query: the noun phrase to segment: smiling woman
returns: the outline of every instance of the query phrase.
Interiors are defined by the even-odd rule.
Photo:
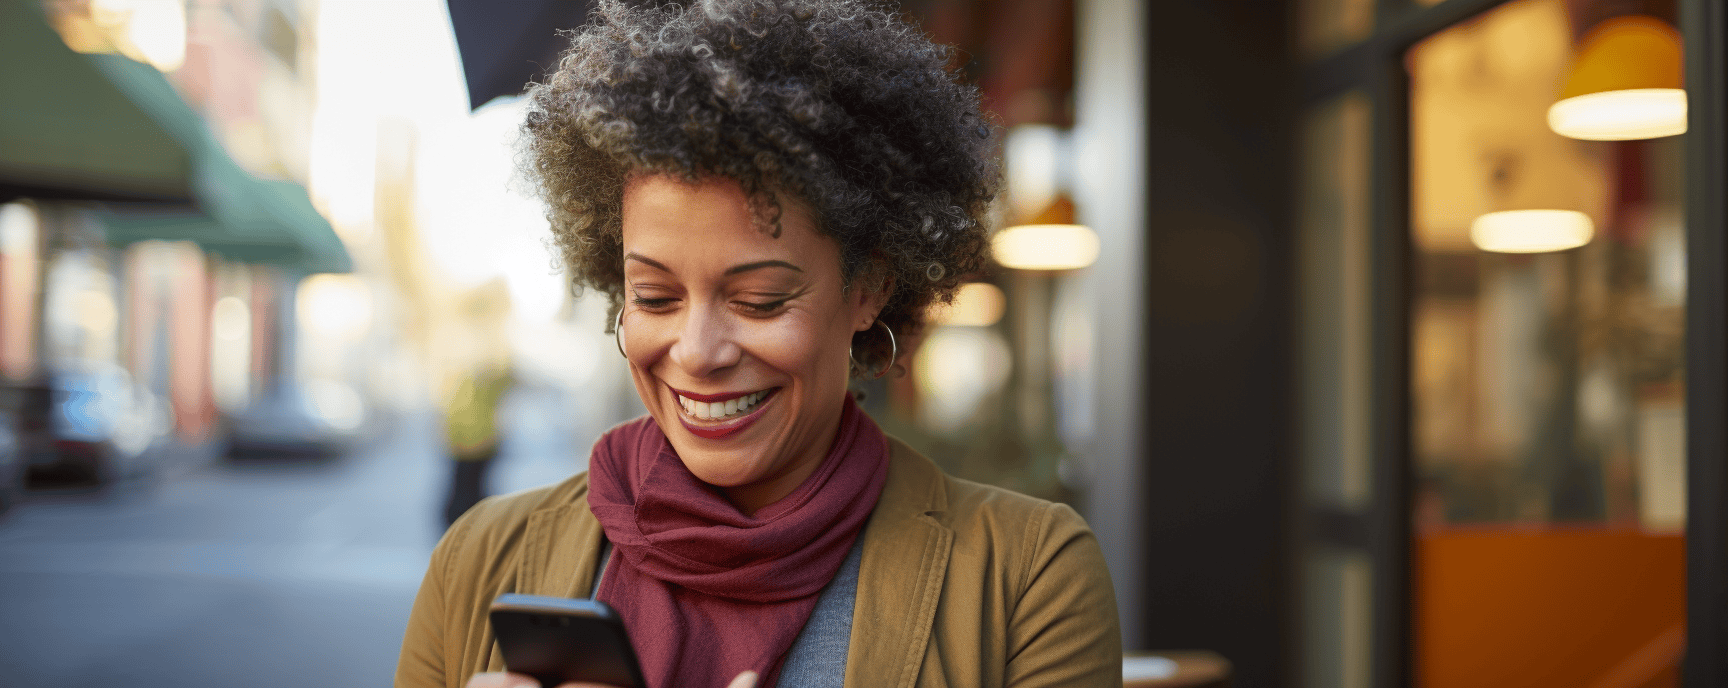
[[[532,679],[506,673],[485,621],[485,607],[502,592],[595,598],[618,609],[650,687],[716,687],[760,676],[760,685],[1118,686],[1121,652],[1113,592],[1096,540],[1070,508],[944,476],[932,462],[882,432],[846,391],[851,378],[887,372],[932,300],[949,300],[962,279],[984,265],[986,207],[997,189],[996,163],[976,92],[946,71],[952,55],[891,15],[850,0],[712,0],[689,7],[635,8],[604,2],[547,82],[532,89],[525,155],[550,209],[554,235],[575,283],[610,297],[617,338],[649,416],[617,426],[595,442],[587,472],[547,488],[486,500],[457,522],[439,545],[414,608],[397,674],[397,686],[533,686]]]

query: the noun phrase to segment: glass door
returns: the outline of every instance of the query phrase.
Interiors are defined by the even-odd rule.
[[[1425,688],[1517,686],[1677,686],[1685,642],[1686,403],[1686,242],[1684,145],[1684,110],[1669,113],[1669,129],[1580,132],[1567,129],[1565,99],[1597,70],[1638,64],[1650,90],[1680,93],[1681,50],[1678,30],[1660,8],[1560,0],[1514,0],[1424,39],[1408,50],[1411,281],[1410,342],[1413,682]]]
[[[1728,216],[1724,41],[1728,10],[1715,0],[1307,0],[1298,4],[1295,52],[1303,59],[1296,177],[1299,311],[1299,515],[1293,566],[1300,585],[1297,685],[1319,688],[1367,686],[1728,686],[1728,486]],[[1603,112],[1557,103],[1623,89],[1685,103],[1681,114],[1652,129],[1602,133]]]

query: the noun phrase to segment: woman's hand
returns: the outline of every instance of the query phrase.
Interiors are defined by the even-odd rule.
[[[525,675],[501,672],[476,673],[467,683],[465,688],[543,688],[533,679]],[[746,670],[735,677],[726,688],[755,688],[758,678],[757,672]],[[599,684],[583,683],[566,683],[555,688],[616,688]]]

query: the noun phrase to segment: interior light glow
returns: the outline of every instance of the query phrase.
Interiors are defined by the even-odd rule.
[[[999,321],[1005,312],[1006,298],[1001,289],[989,283],[974,282],[961,285],[951,304],[936,304],[931,310],[930,320],[934,324],[948,326],[968,326],[987,327]]]
[[[998,263],[1007,268],[1026,270],[1066,270],[1087,267],[1097,260],[1100,248],[1097,233],[1084,225],[1024,225],[1007,228],[998,233],[993,241],[992,252]]]
[[[1647,139],[1683,134],[1687,129],[1687,98],[1684,89],[1650,88],[1607,91],[1576,96],[1553,103],[1548,112],[1548,124],[1554,132],[1576,139],[1605,141]]]
[[[232,412],[243,409],[251,398],[250,380],[252,345],[251,337],[252,327],[250,308],[242,298],[230,295],[221,298],[214,304],[211,320],[212,344],[210,353],[212,394],[219,407]]]
[[[1060,186],[1059,172],[1063,163],[1063,134],[1054,127],[1047,125],[1020,125],[1008,131],[1004,143],[1005,180],[1007,193],[1013,212],[1012,220],[1027,221],[1055,198]]]
[[[1505,253],[1534,253],[1560,251],[1584,245],[1590,241],[1594,233],[1593,223],[1589,216],[1581,212],[1568,210],[1534,209],[1491,212],[1478,217],[1472,222],[1471,239],[1480,250]]]
[[[318,274],[307,278],[299,284],[295,313],[301,322],[313,335],[344,340],[355,340],[371,326],[373,318],[369,288],[361,279],[352,275]]]
[[[248,336],[251,330],[250,314],[247,304],[236,296],[224,296],[213,306],[212,331],[216,338],[223,341],[239,341]]]
[[[184,3],[180,0],[97,0],[92,6],[92,11],[98,23],[108,26],[110,31],[124,32],[124,44],[120,47],[129,56],[151,64],[161,71],[170,72],[183,66],[186,52],[187,26]]]
[[[156,2],[137,2],[129,24],[127,36],[149,63],[161,71],[170,72],[178,69],[183,65],[186,53],[187,32],[185,12],[182,3],[175,0],[160,0]]]

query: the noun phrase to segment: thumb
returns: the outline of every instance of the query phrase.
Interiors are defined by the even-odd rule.
[[[753,688],[757,685],[759,676],[755,671],[747,670],[737,675],[728,685],[727,688]]]

